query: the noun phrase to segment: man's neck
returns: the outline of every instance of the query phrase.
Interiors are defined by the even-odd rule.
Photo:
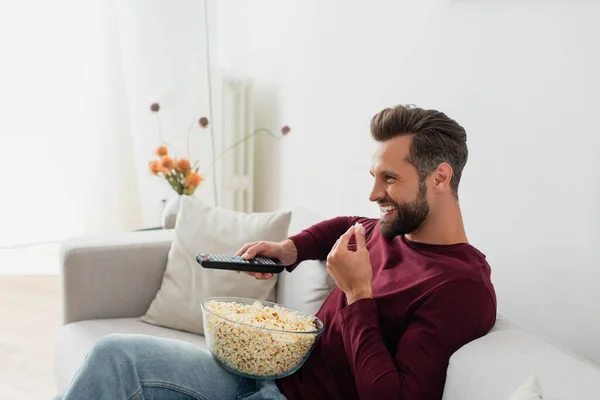
[[[457,202],[450,202],[430,214],[426,221],[425,220],[418,230],[406,235],[407,239],[414,242],[429,244],[446,245],[461,243],[468,243],[463,221],[461,210]]]

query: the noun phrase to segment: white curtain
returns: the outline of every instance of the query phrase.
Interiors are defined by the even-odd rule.
[[[117,30],[117,21],[113,0],[22,0],[0,2],[0,188],[0,247],[59,240],[72,236],[130,230],[140,227],[140,200],[134,160],[130,125]]]

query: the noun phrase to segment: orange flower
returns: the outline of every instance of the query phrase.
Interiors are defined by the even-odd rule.
[[[178,171],[182,172],[186,172],[190,170],[190,165],[189,161],[185,158],[183,158],[178,160],[177,160],[175,164],[175,169]]]
[[[162,167],[169,171],[174,168],[174,163],[172,159],[167,155],[163,155],[160,160]]]
[[[186,175],[185,180],[185,184],[188,186],[195,187],[199,186],[203,179],[200,175],[194,172],[191,172]]]
[[[159,160],[155,160],[151,162],[149,166],[152,173],[152,174],[156,175],[160,172],[162,172],[162,168],[163,169],[160,161]]]
[[[160,157],[164,156],[168,154],[168,150],[166,146],[162,145],[158,147],[156,151],[156,154]]]

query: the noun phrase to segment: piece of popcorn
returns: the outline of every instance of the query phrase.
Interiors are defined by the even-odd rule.
[[[354,226],[354,228],[355,234],[361,233],[360,232],[360,231],[363,227],[363,226],[360,222],[356,222]]]

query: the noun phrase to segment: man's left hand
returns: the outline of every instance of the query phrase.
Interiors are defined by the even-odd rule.
[[[353,226],[341,236],[333,247],[327,258],[327,269],[339,288],[346,294],[348,305],[365,298],[372,298],[372,268],[368,251],[366,247],[364,226],[358,224],[358,227]],[[350,238],[354,235],[356,239],[356,251],[349,249]]]

